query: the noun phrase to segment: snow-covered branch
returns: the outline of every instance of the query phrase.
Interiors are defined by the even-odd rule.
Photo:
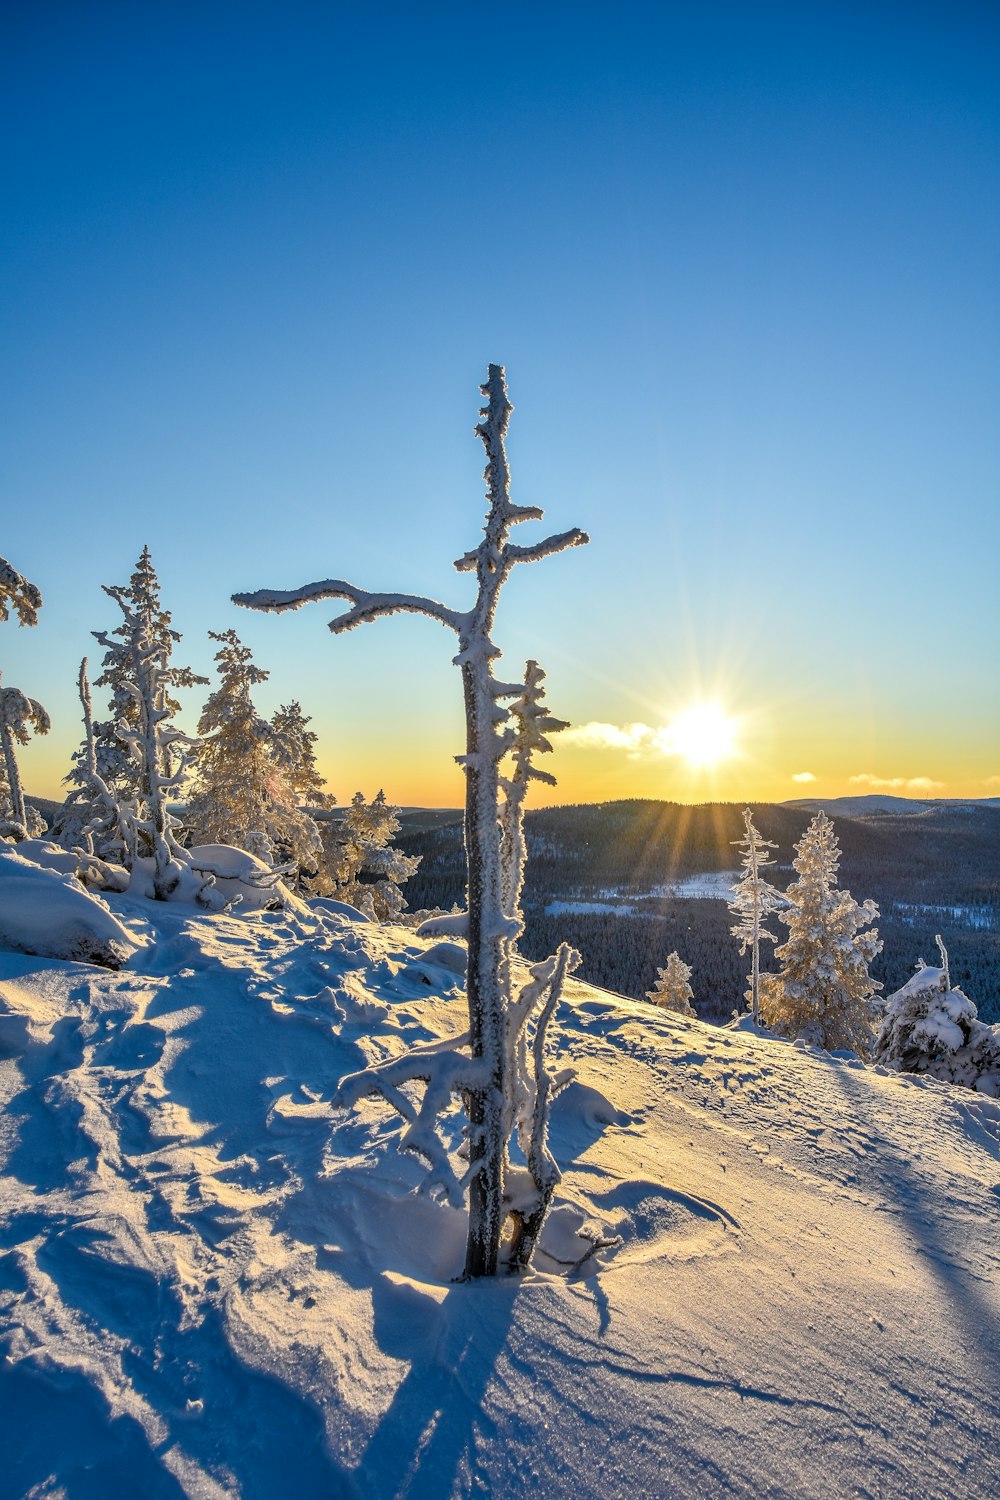
[[[261,590],[233,595],[233,603],[257,611],[277,613],[299,608],[306,603],[333,598],[344,598],[352,603],[352,609],[330,621],[328,629],[339,634],[381,617],[399,613],[413,613],[428,616],[460,634],[467,617],[430,598],[398,593],[372,593],[340,580],[322,580],[291,591]]]
[[[587,533],[578,528],[574,528],[568,531],[553,535],[532,546],[507,545],[504,550],[504,557],[507,564],[534,562],[559,553],[570,548],[588,544],[590,539]]]
[[[377,1094],[401,1116],[407,1127],[400,1139],[398,1148],[415,1153],[428,1164],[428,1173],[422,1185],[427,1192],[443,1195],[452,1206],[461,1207],[470,1176],[477,1169],[474,1165],[460,1177],[453,1166],[447,1148],[438,1133],[435,1123],[448,1112],[455,1097],[462,1098],[483,1085],[483,1067],[461,1049],[469,1045],[468,1033],[366,1068],[341,1080],[333,1101],[336,1107],[351,1108],[362,1098]],[[417,1106],[403,1091],[404,1084],[423,1083],[424,1092]]]
[[[4,558],[0,556],[0,621],[8,620],[10,607],[14,609],[21,626],[33,626],[37,624],[38,611],[42,606],[43,600],[39,589],[22,575]]]

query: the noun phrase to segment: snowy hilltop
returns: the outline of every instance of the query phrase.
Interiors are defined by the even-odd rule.
[[[461,1285],[466,1214],[416,1189],[424,1166],[397,1149],[403,1122],[373,1100],[346,1112],[333,1104],[340,1079],[372,1063],[445,1042],[466,1028],[463,944],[316,908],[237,915],[111,893],[101,903],[129,953],[118,971],[11,951],[0,954],[2,1145],[4,1495],[111,1497],[551,1495],[985,1496],[994,1492],[1000,1424],[1000,1104],[976,1093],[694,1019],[568,981],[555,1023],[558,1058],[576,1072],[552,1106],[551,1145],[563,1174],[528,1273]],[[461,1143],[458,1106],[442,1127],[451,1154]]]

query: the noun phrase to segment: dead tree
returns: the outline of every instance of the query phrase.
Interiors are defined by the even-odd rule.
[[[515,742],[506,703],[522,694],[525,686],[496,680],[493,665],[501,653],[491,636],[500,590],[516,565],[540,560],[590,540],[579,528],[557,534],[528,547],[508,540],[513,525],[542,518],[541,508],[513,504],[505,440],[511,410],[503,367],[491,363],[482,393],[488,399],[475,430],[486,450],[487,515],[482,542],[455,562],[458,572],[475,572],[478,586],[475,601],[468,611],[455,610],[434,600],[409,594],[371,593],[338,579],[326,579],[288,592],[265,590],[234,596],[234,603],[259,610],[279,612],[328,598],[346,599],[352,607],[330,622],[330,630],[338,634],[388,615],[407,612],[431,618],[456,633],[459,649],[454,661],[461,669],[466,719],[466,753],[459,758],[466,775],[465,841],[468,863],[468,959],[467,982],[470,1058],[452,1068],[452,1085],[463,1093],[469,1118],[468,1151],[469,1225],[465,1276],[495,1275],[506,1208],[504,1198],[505,1118],[516,1091],[509,1076],[508,1014],[510,950],[520,925],[505,909],[500,814],[500,763]]]

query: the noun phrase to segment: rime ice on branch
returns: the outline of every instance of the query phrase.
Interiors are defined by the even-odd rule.
[[[465,1275],[473,1277],[496,1273],[502,1228],[510,1206],[504,1195],[509,1133],[505,1133],[522,1081],[513,1076],[518,1050],[510,1045],[511,994],[510,959],[521,925],[510,909],[511,880],[505,882],[500,821],[500,762],[517,741],[505,703],[520,698],[531,686],[497,681],[492,667],[501,653],[491,635],[500,590],[516,564],[537,561],[588,541],[587,535],[576,528],[524,547],[508,540],[513,525],[542,518],[542,510],[512,503],[505,439],[511,411],[503,367],[491,363],[482,393],[488,399],[475,430],[485,447],[488,509],[482,542],[455,562],[457,571],[475,573],[478,587],[471,609],[461,612],[429,598],[405,594],[368,592],[342,580],[328,579],[287,592],[266,590],[233,596],[236,604],[276,613],[329,597],[347,600],[351,607],[329,623],[335,634],[395,613],[421,614],[453,630],[459,641],[455,661],[462,673],[466,720],[466,752],[460,759],[466,774],[465,838],[468,863],[468,996],[471,1058],[455,1068],[455,1083],[464,1096],[469,1117],[468,1142],[469,1232]],[[553,985],[571,965],[571,950],[564,957],[550,978]]]

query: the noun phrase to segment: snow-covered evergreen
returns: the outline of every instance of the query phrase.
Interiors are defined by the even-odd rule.
[[[675,950],[668,955],[666,967],[658,967],[656,983],[646,996],[648,1000],[664,1009],[691,1016],[696,1015],[692,1004],[693,992],[690,982],[692,970],[690,965],[686,964]]]
[[[345,598],[351,607],[330,623],[336,634],[394,613],[416,613],[437,621],[457,634],[466,716],[466,753],[459,759],[466,772],[466,849],[468,865],[468,995],[471,1057],[453,1070],[455,1084],[465,1101],[469,1119],[469,1232],[465,1274],[471,1277],[496,1274],[502,1228],[510,1206],[505,1197],[509,1103],[528,1083],[514,1076],[519,1056],[510,1043],[511,953],[520,923],[505,911],[500,820],[500,765],[515,739],[505,702],[522,697],[523,685],[497,681],[493,669],[500,652],[491,636],[500,590],[516,564],[537,561],[589,540],[577,528],[524,547],[509,541],[512,525],[542,517],[541,509],[512,503],[505,440],[511,410],[503,367],[491,363],[482,393],[488,398],[476,430],[485,447],[488,509],[482,542],[455,562],[458,571],[475,573],[478,586],[473,607],[463,612],[422,596],[369,592],[339,579],[326,579],[288,592],[267,590],[234,596],[235,603],[277,613],[318,599]],[[571,950],[565,949],[561,969],[556,955],[552,983],[571,965]]]
[[[939,935],[937,940],[941,956],[941,968],[930,967],[921,962],[909,981],[887,999],[874,1050],[874,1061],[899,1071],[921,1074],[973,1089],[993,1097],[1000,1097],[1000,1029],[979,1020],[977,1006],[956,986],[951,986],[947,951]]]
[[[187,778],[190,753],[197,742],[170,724],[175,704],[170,688],[191,683],[189,669],[169,667],[170,641],[165,640],[154,615],[134,608],[131,594],[122,589],[104,585],[104,591],[120,606],[124,619],[116,634],[121,638],[120,645],[103,632],[94,632],[95,638],[110,653],[121,654],[123,691],[131,701],[133,711],[119,720],[114,730],[135,763],[137,791],[121,808],[129,831],[124,857],[127,867],[133,868],[137,859],[149,853],[153,864],[152,888],[156,900],[168,900],[178,887],[186,861],[174,835],[175,821],[167,810],[168,793],[177,794]]]
[[[552,746],[546,735],[568,728],[566,723],[552,716],[543,704],[545,674],[536,661],[530,659],[526,664],[524,684],[520,692],[510,703],[509,710],[514,729],[511,751],[512,767],[510,774],[500,777],[503,800],[500,811],[501,831],[501,877],[503,910],[508,917],[520,920],[520,901],[527,850],[524,833],[524,806],[532,780],[555,786],[555,776],[533,764],[535,755],[551,752]]]
[[[871,1051],[876,1010],[874,995],[882,986],[870,977],[868,965],[882,946],[875,929],[864,931],[878,916],[878,908],[872,899],[859,904],[848,890],[836,888],[839,848],[832,821],[820,810],[796,847],[793,866],[799,877],[786,891],[787,906],[777,914],[789,930],[787,941],[775,950],[780,972],[761,976],[761,1010],[764,1024],[779,1035],[806,1040],[829,1051],[847,1049],[866,1057]]]
[[[744,809],[745,835],[742,840],[733,841],[740,849],[743,875],[733,888],[733,899],[729,904],[729,910],[738,920],[731,930],[733,935],[740,939],[740,953],[745,954],[750,949],[752,957],[751,971],[746,999],[755,1024],[760,1020],[759,986],[759,947],[761,939],[776,943],[777,935],[764,925],[769,915],[781,909],[786,904],[782,895],[762,877],[761,870],[774,863],[767,851],[778,847],[773,842],[763,839],[753,823],[751,808]]]
[[[94,723],[96,766],[98,774],[120,801],[148,797],[150,789],[143,779],[144,762],[132,755],[130,734],[139,728],[140,712],[134,650],[127,621],[110,632],[91,632],[105,650],[101,673],[93,686],[110,690],[109,716]],[[104,591],[126,604],[143,628],[150,646],[154,646],[161,679],[162,706],[170,717],[176,716],[181,706],[172,690],[207,683],[208,679],[195,674],[192,669],[171,664],[172,650],[181,637],[172,625],[172,616],[160,603],[160,585],[148,545],[144,546],[127,586],[105,587]],[[159,766],[163,776],[172,775],[169,745],[160,747],[166,759]]]
[[[0,621],[7,621],[11,607],[17,615],[20,626],[33,626],[37,624],[38,612],[43,602],[40,590],[15,569],[5,558],[0,557]]]
[[[72,768],[64,779],[70,790],[52,825],[52,837],[68,850],[75,850],[122,864],[129,845],[128,819],[116,794],[98,773],[96,743],[88,669],[88,659],[83,657],[78,676],[78,687],[84,723],[84,737],[81,746],[74,754]]]
[[[4,687],[0,681],[0,748],[2,752],[3,775],[0,781],[0,836],[18,840],[44,831],[45,823],[34,808],[26,805],[14,744],[27,744],[32,733],[46,735],[51,727],[48,714],[41,704],[14,687]]]
[[[381,788],[371,803],[366,802],[363,793],[357,792],[342,818],[325,820],[322,827],[323,857],[312,884],[319,895],[333,897],[355,907],[372,920],[381,922],[394,921],[404,909],[405,902],[400,888],[418,868],[420,856],[408,856],[392,846],[392,838],[399,831],[398,809],[387,802]]]
[[[289,704],[280,706],[271,718],[272,740],[272,752],[299,807],[317,810],[327,810],[336,804],[336,798],[326,790],[326,782],[318,768],[315,747],[319,736],[307,727],[312,719],[304,714],[299,703],[294,701]]]
[[[196,752],[197,779],[188,803],[185,822],[196,844],[235,846],[271,864],[291,865],[309,872],[316,870],[321,851],[320,832],[312,818],[300,810],[288,775],[276,752],[276,731],[258,712],[251,697],[253,688],[267,680],[270,673],[253,663],[251,650],[242,643],[234,629],[208,635],[221,646],[215,657],[221,684],[210,696],[197,723],[200,742]],[[286,735],[282,752],[291,744]]]

